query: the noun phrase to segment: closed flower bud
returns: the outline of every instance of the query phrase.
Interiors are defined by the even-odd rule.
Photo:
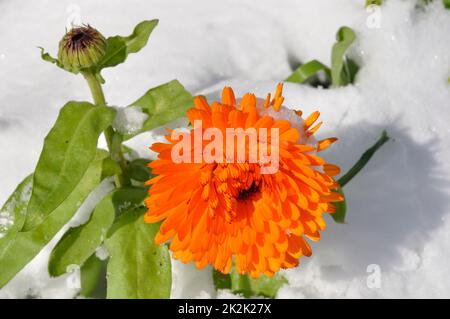
[[[105,54],[106,50],[106,40],[103,35],[94,28],[88,25],[88,26],[75,27],[65,34],[59,44],[58,59],[62,66],[69,71],[74,72],[78,72],[81,70],[89,68],[98,64]]]

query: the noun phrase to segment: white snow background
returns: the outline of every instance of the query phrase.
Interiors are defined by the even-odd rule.
[[[46,134],[56,119],[60,107],[68,100],[90,100],[90,94],[81,76],[73,76],[41,60],[37,46],[42,46],[54,55],[68,19],[81,15],[82,22],[89,23],[106,35],[127,35],[139,21],[159,17],[160,23],[151,36],[148,46],[137,54],[130,56],[125,64],[104,71],[106,96],[110,105],[123,106],[129,104],[149,88],[176,78],[192,92],[217,97],[217,91],[225,85],[232,85],[239,96],[248,91],[263,97],[291,73],[290,64],[317,59],[328,64],[337,29],[345,24],[357,32],[357,42],[349,53],[361,66],[354,85],[336,89],[320,89],[294,84],[285,84],[285,105],[308,112],[319,110],[324,124],[317,136],[321,138],[336,136],[340,139],[325,155],[327,159],[340,165],[344,173],[378,137],[384,128],[393,139],[381,149],[361,173],[345,187],[348,204],[347,224],[339,225],[328,219],[328,229],[322,233],[322,240],[314,244],[312,257],[302,259],[300,267],[284,272],[290,282],[279,291],[279,298],[337,297],[342,298],[390,298],[450,297],[450,94],[448,79],[450,75],[450,10],[444,10],[439,0],[425,10],[416,8],[416,1],[386,0],[379,14],[379,29],[371,25],[372,14],[364,9],[364,0],[340,0],[244,1],[240,0],[202,1],[165,0],[153,1],[48,1],[0,0],[0,203],[4,203],[17,184],[34,169]],[[76,295],[77,289],[70,286],[77,274],[51,280],[47,273],[47,258],[56,237],[37,258],[0,291],[0,298],[18,298],[28,296],[51,298],[68,298]],[[214,293],[210,268],[199,272],[195,267],[174,262],[172,297],[231,297],[228,292]],[[71,223],[76,224],[85,219],[96,202],[111,186],[106,182],[89,199]],[[160,129],[129,142],[141,155],[152,156],[147,148],[158,136]],[[380,286],[371,285],[374,268],[380,270]]]

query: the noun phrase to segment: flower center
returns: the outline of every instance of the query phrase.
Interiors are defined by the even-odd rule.
[[[259,183],[257,183],[254,181],[253,181],[250,187],[245,189],[240,190],[237,199],[240,200],[247,200],[250,196],[259,191]]]
[[[79,31],[81,32],[75,34],[72,38],[73,43],[74,42],[77,42],[84,38],[86,34],[82,31]]]
[[[81,29],[72,35],[71,40],[71,47],[74,48],[81,48],[83,49],[93,41],[92,35],[87,31]]]
[[[97,31],[91,27],[87,26],[88,27],[80,27],[72,29],[66,36],[65,47],[70,49],[74,51],[79,50],[83,50],[92,45],[96,40],[100,40],[99,36],[97,35]]]

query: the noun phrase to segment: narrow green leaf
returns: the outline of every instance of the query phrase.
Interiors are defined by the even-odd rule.
[[[95,290],[99,282],[103,266],[103,262],[99,259],[98,259],[95,254],[88,258],[81,268],[80,270],[80,274],[81,288],[80,295],[84,297],[91,297]]]
[[[31,195],[32,183],[32,175],[29,175],[20,183],[1,209],[0,212],[0,238],[4,237],[7,233],[16,232],[20,231],[23,225],[25,219],[26,213],[26,209]]]
[[[333,204],[336,208],[336,211],[330,215],[332,216],[332,217],[336,223],[345,223],[346,211],[346,202],[344,193],[341,187],[340,187],[335,191],[338,193],[344,196],[344,200],[339,202],[333,202]]]
[[[144,131],[147,131],[170,122],[180,117],[186,116],[186,111],[193,106],[193,100],[192,96],[176,79],[167,83],[151,89],[135,102],[130,105],[133,106],[138,106],[149,116],[145,122],[141,130],[135,133],[124,136],[125,140],[130,138]]]
[[[366,150],[360,158],[352,168],[338,180],[339,185],[343,188],[348,182],[360,172],[369,161],[378,149],[386,143],[390,139],[386,131],[383,131],[379,139],[373,146]]]
[[[87,102],[69,102],[62,108],[55,124],[45,139],[43,148],[33,178],[33,189],[27,211],[27,216],[23,230],[27,231],[37,226],[59,205],[63,202],[76,186],[88,168],[90,163],[95,157],[97,144],[99,136],[113,121],[115,114],[115,109],[101,106],[94,106]]]
[[[107,233],[114,221],[115,215],[115,208],[113,202],[114,191],[104,197],[97,205],[91,215],[89,221],[82,225],[69,229],[60,240],[51,253],[48,268],[50,276],[59,276],[67,272],[69,266],[74,265],[82,266],[85,262],[96,250],[106,238]]]
[[[298,83],[303,83],[310,78],[318,73],[322,71],[326,74],[328,78],[331,78],[331,70],[325,65],[317,60],[313,60],[309,62],[302,65],[295,70],[286,80],[287,82]]]
[[[148,224],[144,223],[143,216],[146,210],[145,208],[141,208],[128,211],[119,217],[110,232],[110,237],[106,242],[106,246],[110,255],[107,270],[107,298],[117,299],[118,298],[169,298],[171,289],[171,271],[170,256],[166,245],[155,245],[154,238],[160,226],[156,224]]]
[[[343,75],[343,71],[345,60],[345,54],[347,50],[355,40],[356,36],[354,32],[351,28],[344,26],[339,29],[336,36],[337,42],[333,46],[332,50],[331,67],[331,74],[332,82],[333,86],[342,86],[348,84],[348,79],[345,79]]]
[[[90,165],[83,177],[76,187],[64,201],[49,214],[43,222],[35,228],[29,231],[8,233],[4,237],[0,239],[0,288],[4,286],[9,280],[38,254],[41,250],[71,218],[88,195],[101,181],[102,164],[104,159],[107,155],[105,152],[99,152],[95,159]]]
[[[131,35],[126,37],[120,36],[109,37],[107,40],[107,50],[105,55],[97,67],[97,72],[101,71],[103,68],[112,67],[124,62],[129,54],[139,52],[147,43],[151,33],[158,23],[158,20],[151,20],[149,21],[144,21],[138,24],[134,29]]]
[[[350,59],[346,59],[344,63],[343,73],[342,77],[345,79],[345,83],[347,84],[354,83],[356,76],[357,72],[359,71],[359,67],[354,60]]]

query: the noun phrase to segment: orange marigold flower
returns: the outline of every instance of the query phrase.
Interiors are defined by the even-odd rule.
[[[223,273],[229,273],[233,262],[239,274],[249,273],[254,279],[262,273],[271,276],[281,268],[291,268],[297,266],[301,256],[310,256],[312,252],[306,238],[316,241],[320,239],[320,231],[325,229],[323,213],[335,211],[331,203],[344,199],[332,190],[338,187],[332,176],[339,174],[339,167],[328,163],[316,154],[335,142],[336,137],[317,141],[312,136],[322,123],[314,125],[320,114],[316,111],[303,120],[301,111],[295,111],[283,107],[282,87],[280,83],[272,100],[270,93],[265,100],[258,99],[252,94],[246,94],[237,101],[231,88],[225,87],[222,93],[222,102],[215,102],[210,106],[203,97],[196,97],[192,108],[187,113],[190,122],[202,120],[202,129],[218,128],[225,133],[226,128],[279,128],[279,168],[274,174],[261,174],[261,164],[250,162],[220,162],[208,163],[204,161],[188,163],[174,163],[171,156],[172,150],[178,141],[167,135],[167,143],[156,143],[150,148],[159,154],[158,158],[148,165],[157,176],[148,181],[150,196],[145,200],[148,210],[144,220],[149,223],[163,221],[155,240],[159,245],[171,239],[170,248],[174,257],[185,263],[193,261],[199,269],[209,264]],[[194,141],[195,127],[186,133]]]

